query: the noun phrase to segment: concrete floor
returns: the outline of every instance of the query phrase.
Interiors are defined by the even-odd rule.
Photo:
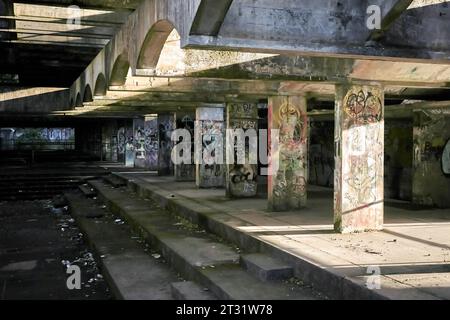
[[[167,196],[184,197],[194,200],[200,205],[229,215],[236,219],[230,219],[230,224],[237,220],[248,222],[246,226],[235,225],[240,231],[251,234],[261,240],[267,242],[303,259],[307,259],[329,270],[364,284],[370,283],[376,287],[379,279],[381,287],[380,291],[393,298],[450,299],[450,210],[428,209],[417,207],[405,202],[395,201],[385,201],[385,229],[380,232],[341,235],[334,233],[332,223],[333,208],[332,190],[325,188],[309,186],[307,208],[293,212],[276,213],[267,211],[267,201],[263,199],[226,199],[224,189],[197,189],[192,182],[174,182],[173,177],[157,177],[149,173],[123,173],[124,177],[149,184],[167,192]],[[382,274],[379,278],[369,277],[378,267]]]
[[[54,209],[50,200],[37,201],[0,202],[0,300],[64,300],[68,299],[85,300],[98,300],[111,299],[111,295],[105,281],[99,275],[99,271],[73,220],[64,210]],[[69,262],[80,267],[81,271],[81,290],[68,290],[66,283],[69,276],[66,272],[66,268],[63,262]]]

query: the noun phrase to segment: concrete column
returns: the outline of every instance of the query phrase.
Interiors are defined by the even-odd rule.
[[[148,115],[144,117],[144,139],[145,159],[145,163],[144,167],[151,171],[158,171],[159,151],[159,138],[158,119],[158,115]]]
[[[158,119],[157,115],[150,115],[134,120],[134,142],[136,155],[135,160],[135,167],[147,169],[153,171],[158,170],[158,152],[159,148],[158,125]]]
[[[134,121],[133,120],[129,121],[128,121],[126,126],[125,127],[125,166],[128,167],[134,167],[135,160],[135,156],[134,135]]]
[[[126,127],[124,126],[120,126],[117,132],[117,161],[121,163],[125,163],[125,156],[126,136]]]
[[[258,108],[256,104],[248,103],[229,103],[227,106],[227,133],[226,137],[227,159],[230,159],[226,167],[226,192],[228,197],[253,197],[257,195],[257,187],[258,167],[257,163],[258,157]],[[240,134],[242,138],[238,138]]]
[[[171,155],[173,144],[171,138],[172,133],[175,128],[175,119],[173,114],[158,114],[159,140],[159,145],[158,168],[158,174],[162,176],[169,175],[173,175],[174,171],[174,167],[171,159]]]
[[[196,157],[196,185],[200,188],[205,188],[224,187],[225,183],[224,174],[224,105],[204,105],[196,109],[195,133],[196,137],[195,153]]]
[[[276,211],[294,210],[305,206],[307,197],[306,195],[307,167],[307,102],[305,97],[301,96],[278,96],[269,98],[268,122],[269,132],[269,140],[273,139],[274,133],[279,132],[278,144],[271,141],[269,154],[270,160],[268,182],[268,190],[269,210]]]
[[[383,208],[384,192],[383,188],[384,172],[384,95],[382,87],[370,85],[337,85],[336,90],[335,119],[335,161],[334,196],[334,225],[337,232],[345,233],[372,230],[380,230],[383,226]]]
[[[184,129],[190,132],[191,140],[191,163],[184,163],[178,164],[174,166],[175,180],[178,181],[195,181],[195,164],[193,163],[194,155],[194,142],[195,116],[195,112],[184,112],[180,111],[175,114],[176,128],[179,129]]]

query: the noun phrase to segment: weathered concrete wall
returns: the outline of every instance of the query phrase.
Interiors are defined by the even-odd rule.
[[[197,143],[195,153],[200,158],[196,160],[196,185],[200,188],[212,188],[225,186],[225,168],[223,159],[225,134],[224,131],[224,105],[205,105],[196,109],[196,119],[195,123],[196,137],[196,141],[201,141],[201,143]],[[222,159],[219,159],[219,152],[222,152]]]
[[[158,175],[174,175],[174,165],[171,158],[171,154],[173,146],[172,140],[171,139],[172,133],[175,128],[175,121],[174,114],[159,114],[158,118],[159,138]]]
[[[383,203],[384,195],[383,184],[384,144],[384,97],[382,88],[378,86],[338,85],[336,89],[335,120],[335,171],[334,194],[334,223],[336,231],[343,233],[382,229],[383,224]]]
[[[135,159],[135,155],[134,134],[134,121],[136,120],[132,120],[127,123],[125,127],[125,154],[124,152],[125,158],[125,166],[130,167],[134,167]]]
[[[450,208],[450,174],[449,170],[450,164],[450,113],[449,109],[430,109],[415,111],[413,132],[414,134],[413,192],[413,202],[426,205],[433,205],[444,208]]]
[[[272,137],[272,130],[279,130],[279,145],[275,148],[270,147],[270,155],[271,161],[269,169],[268,186],[269,209],[275,211],[280,211],[300,208],[306,205],[307,193],[306,194],[307,176],[307,103],[305,97],[278,97],[269,97],[269,137]]]
[[[159,142],[158,115],[149,115],[144,118],[145,121],[144,126],[144,138],[145,160],[145,168],[152,171],[157,171],[158,169]]]
[[[310,120],[310,131],[309,135],[310,139],[309,144],[309,181],[308,179],[309,184],[328,187],[332,187],[334,180],[334,122],[330,121],[318,121]]]
[[[134,120],[134,142],[136,155],[135,162],[135,167],[147,169],[151,171],[158,171],[159,165],[159,140],[158,115],[149,115],[144,117]]]
[[[390,119],[385,121],[385,149],[384,182],[385,198],[397,199],[411,201],[412,197],[412,152],[413,132],[412,119]]]
[[[110,161],[117,161],[118,157],[117,150],[117,133],[118,129],[116,120],[112,120],[105,123],[102,127],[102,144],[103,150],[102,152],[103,156],[103,160]]]
[[[195,112],[184,112],[180,111],[175,113],[176,127],[178,129],[182,129],[186,130],[190,133],[191,139],[190,143],[191,147],[190,154],[191,152],[191,163],[186,163],[176,164],[174,169],[175,173],[175,181],[195,181],[195,164],[193,163],[194,159],[194,141],[195,133],[194,135],[195,123]]]
[[[257,193],[257,185],[258,167],[257,162],[258,158],[257,154],[258,138],[258,109],[257,104],[247,103],[231,103],[227,105],[227,130],[242,130],[243,135],[249,130],[255,134],[240,141],[228,131],[226,138],[227,159],[231,159],[231,154],[234,160],[234,164],[227,163],[226,180],[226,192],[228,197],[254,197]],[[244,157],[244,161],[240,161],[239,157]]]
[[[145,136],[144,132],[145,120],[144,118],[139,118],[134,120],[134,137],[133,141],[134,143],[135,153],[134,166],[137,168],[145,168],[146,151],[145,150]]]
[[[75,146],[76,150],[90,155],[96,157],[99,161],[102,157],[102,126],[95,125],[89,124],[83,124],[85,125],[75,127]]]

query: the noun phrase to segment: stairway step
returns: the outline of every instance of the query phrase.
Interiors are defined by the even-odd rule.
[[[83,184],[85,185],[79,185],[80,192],[81,191],[84,195],[84,196],[88,198],[92,198],[96,196],[97,194],[94,189],[87,184]]]
[[[247,271],[256,276],[263,281],[284,280],[293,277],[293,268],[276,259],[264,254],[255,253],[257,254],[249,254],[241,256],[241,263]]]
[[[104,180],[111,185],[116,188],[122,187],[127,185],[125,181],[121,179],[116,176],[112,175],[108,175],[108,176],[103,177]]]
[[[190,281],[186,281],[182,282],[171,283],[172,294],[173,298],[177,300],[214,300],[218,299],[208,290],[205,290],[205,288],[202,288],[194,282]]]
[[[93,186],[111,211],[120,216],[142,235],[145,240],[160,251],[166,260],[176,270],[187,280],[194,281],[211,290],[215,295],[221,299],[312,299],[316,298],[311,289],[294,285],[289,285],[282,283],[263,282],[246,272],[239,264],[240,256],[234,249],[218,241],[212,236],[191,227],[181,226],[168,212],[156,207],[154,203],[141,199],[134,194],[124,189],[114,189],[100,181],[90,181],[89,184]]]
[[[233,265],[228,266],[221,266],[217,268],[207,268],[201,271],[206,281],[201,283],[206,286],[221,300],[314,300],[319,298],[314,294],[310,288],[299,286],[295,284],[276,282],[268,282],[260,281],[239,266]]]
[[[133,240],[128,226],[115,224],[111,217],[104,217],[100,219],[86,219],[85,214],[86,210],[96,211],[100,215],[103,210],[95,200],[85,198],[82,194],[67,193],[66,197],[70,203],[71,212],[87,239],[90,246],[95,252],[96,259],[99,263],[107,281],[111,288],[115,298],[129,300],[172,300],[172,290],[170,284],[179,280],[175,273],[165,264],[159,262],[144,251],[143,247]]]

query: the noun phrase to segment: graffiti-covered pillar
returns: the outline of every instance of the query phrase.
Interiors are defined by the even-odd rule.
[[[124,135],[125,141],[124,147],[125,153],[124,152],[125,157],[125,166],[128,167],[134,167],[135,160],[135,156],[134,135],[134,122],[135,121],[131,120],[129,122],[128,120],[124,130],[125,137]]]
[[[225,185],[224,170],[224,105],[204,105],[196,109],[195,134],[195,152],[196,174],[196,185],[200,188],[207,188],[222,187]]]
[[[175,181],[195,181],[195,164],[193,163],[194,155],[194,140],[195,118],[195,112],[184,112],[180,111],[175,113],[176,129],[186,130],[186,132],[189,132],[190,141],[182,141],[190,144],[190,151],[186,151],[191,153],[190,162],[186,164],[183,160],[181,163],[174,165]],[[181,157],[185,156],[180,154],[179,156]],[[184,152],[185,150],[181,151]]]
[[[153,171],[158,170],[158,156],[159,144],[158,123],[158,119],[157,115],[148,115],[134,120],[134,132],[135,158],[135,167],[140,168],[144,168]]]
[[[257,195],[258,159],[258,108],[256,103],[229,103],[226,110],[227,116],[226,151],[227,166],[226,167],[226,192],[228,197],[253,197]]]
[[[335,166],[334,189],[334,223],[335,231],[344,233],[383,229],[383,206],[384,192],[383,188],[384,172],[384,95],[383,90],[380,86],[368,85],[349,85],[336,85],[335,120]]]
[[[297,209],[306,206],[307,156],[307,102],[305,97],[301,96],[278,96],[269,98],[268,123],[270,144],[269,157],[270,161],[269,165],[268,190],[269,210],[276,211],[281,211]],[[278,136],[277,143],[272,140]]]
[[[148,115],[144,117],[144,138],[145,160],[144,167],[151,171],[158,171],[159,144],[158,116],[156,115]]]
[[[172,140],[172,133],[175,128],[175,121],[174,114],[159,114],[158,117],[159,139],[159,145],[158,168],[158,174],[161,176],[169,175],[173,175],[174,171],[174,167],[171,158],[171,154],[173,145]]]

